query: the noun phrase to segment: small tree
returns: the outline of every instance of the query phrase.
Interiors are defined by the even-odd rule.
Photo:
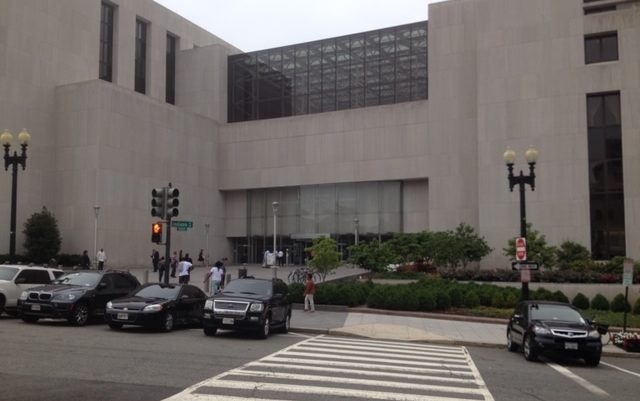
[[[43,206],[42,211],[38,213],[34,213],[25,223],[23,232],[25,236],[24,248],[26,249],[27,258],[31,261],[37,263],[45,263],[56,256],[60,250],[61,242],[61,238],[56,219],[54,215]]]
[[[557,262],[557,266],[561,269],[570,269],[573,263],[577,261],[583,262],[587,261],[591,261],[591,254],[587,248],[580,244],[572,241],[563,241],[560,245],[556,252]]]
[[[312,253],[312,258],[309,263],[310,267],[322,276],[322,281],[325,281],[326,275],[339,267],[341,262],[341,254],[337,249],[337,244],[335,240],[325,237],[314,239],[313,245],[304,250]]]
[[[485,256],[489,254],[493,249],[489,246],[484,238],[478,235],[473,227],[465,223],[460,223],[453,234],[458,251],[459,262],[461,263],[463,268],[466,267],[468,263],[479,261]]]
[[[350,253],[349,260],[350,263],[360,266],[360,267],[374,271],[382,271],[385,267],[391,263],[394,263],[394,259],[387,246],[380,246],[377,240],[367,242],[361,242],[357,245],[353,245],[348,247]]]
[[[546,237],[532,227],[532,223],[527,223],[527,259],[535,261],[542,267],[552,268],[555,264],[556,248],[547,244]],[[515,261],[515,256],[516,252],[515,247],[515,238],[513,238],[508,241],[508,246],[503,249],[503,255],[510,257],[511,261]]]

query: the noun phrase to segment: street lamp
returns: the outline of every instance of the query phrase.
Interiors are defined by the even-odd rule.
[[[355,230],[355,245],[357,246],[359,242],[359,234],[358,230],[359,226],[359,220],[360,219],[356,218],[352,221],[354,222]]]
[[[276,249],[277,221],[277,213],[279,205],[279,202],[275,201],[272,203],[273,217],[273,230],[274,228],[273,237],[273,259],[274,263],[273,268],[274,268],[273,273],[273,277],[277,279],[277,265],[275,262],[276,255],[277,253]]]
[[[6,129],[0,136],[0,141],[4,147],[4,152],[5,170],[8,172],[9,166],[12,166],[12,184],[11,207],[10,232],[10,243],[9,247],[10,261],[15,264],[16,221],[17,195],[17,166],[21,165],[24,171],[27,157],[26,152],[30,139],[30,135],[25,128],[19,133],[18,138],[22,151],[19,156],[16,150],[10,156],[10,147],[13,140],[13,135]]]
[[[521,169],[518,176],[513,175],[513,167],[516,157],[516,153],[509,146],[502,156],[508,169],[508,178],[510,191],[513,192],[514,186],[518,185],[519,189],[520,211],[520,236],[526,239],[527,235],[526,230],[525,186],[528,184],[533,192],[535,189],[535,166],[538,156],[538,152],[535,148],[531,147],[525,152],[525,156],[526,160],[529,165],[529,173],[526,177]],[[529,296],[528,280],[523,280],[524,271],[521,275],[522,293],[523,300],[527,300]]]
[[[94,252],[93,254],[95,259],[96,267],[97,265],[97,237],[98,219],[100,207],[99,205],[95,205],[93,206],[95,218],[94,221]]]

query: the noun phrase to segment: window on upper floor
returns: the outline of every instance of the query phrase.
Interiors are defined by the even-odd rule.
[[[135,44],[135,91],[145,94],[146,90],[147,46],[147,36],[148,24],[140,19],[136,19]]]
[[[170,34],[167,34],[166,53],[166,102],[171,104],[175,104],[175,72],[176,64],[177,42],[178,39]]]
[[[113,39],[114,23],[115,7],[106,3],[101,3],[101,10],[100,35],[99,64],[99,78],[111,82],[113,78]]]
[[[601,62],[618,60],[618,37],[617,32],[608,32],[597,34],[585,35],[584,45],[585,49],[585,63],[589,64]]]

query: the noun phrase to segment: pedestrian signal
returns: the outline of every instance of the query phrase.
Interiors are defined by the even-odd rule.
[[[152,232],[151,241],[158,244],[162,243],[163,225],[160,223],[154,223],[152,226]]]

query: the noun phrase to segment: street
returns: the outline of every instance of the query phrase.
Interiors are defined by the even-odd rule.
[[[100,322],[83,327],[71,327],[66,322],[44,321],[31,325],[14,318],[1,317],[0,324],[2,347],[0,370],[1,399],[8,401],[69,400],[226,400],[271,399],[316,401],[325,400],[528,400],[584,401],[609,399],[636,400],[640,381],[640,364],[638,359],[604,357],[598,368],[585,367],[582,361],[546,359],[533,363],[525,361],[521,354],[508,352],[504,349],[455,346],[295,333],[274,335],[264,341],[244,335],[225,331],[213,338],[204,336],[200,328],[184,328],[165,334],[133,326],[115,332]]]

